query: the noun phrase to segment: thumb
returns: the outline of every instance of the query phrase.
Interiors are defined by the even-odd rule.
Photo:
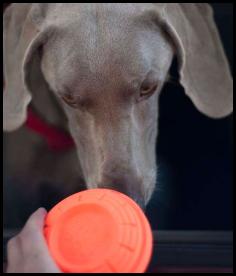
[[[45,218],[47,214],[47,213],[46,209],[42,208],[40,208],[34,212],[29,218],[24,227],[25,228],[30,229],[35,231],[39,230],[38,231],[42,232],[44,225]]]

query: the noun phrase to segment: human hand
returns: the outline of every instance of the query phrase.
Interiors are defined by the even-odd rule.
[[[61,272],[54,261],[49,252],[46,241],[43,234],[44,220],[47,213],[44,208],[39,208],[36,212],[31,215],[21,232],[10,240],[7,245],[7,253],[8,265],[6,273],[59,273]]]

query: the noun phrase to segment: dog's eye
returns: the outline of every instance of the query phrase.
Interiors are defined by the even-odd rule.
[[[146,99],[147,98],[153,94],[156,90],[158,86],[157,82],[144,81],[141,86],[140,91],[140,100]]]
[[[78,105],[76,99],[70,94],[64,94],[63,96],[62,94],[62,99],[69,105],[72,107],[76,108]]]

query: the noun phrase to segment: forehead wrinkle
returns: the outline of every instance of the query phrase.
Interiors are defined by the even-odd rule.
[[[128,85],[135,81],[141,82],[151,67],[155,67],[159,72],[164,72],[162,65],[165,61],[165,54],[163,50],[165,43],[162,43],[162,37],[157,36],[151,44],[148,41],[156,35],[151,31],[133,28],[132,19],[127,16],[121,17],[119,12],[110,10],[104,5],[91,5],[86,14],[75,19],[71,19],[71,23],[58,34],[58,39],[56,43],[56,58],[55,66],[56,78],[59,84],[66,84],[72,92],[82,94],[82,90],[94,88],[98,90],[105,90],[109,85],[112,89],[119,83],[124,83]],[[154,50],[156,59],[152,58]],[[159,57],[162,53],[163,57]]]
[[[96,5],[91,7],[90,11],[85,15],[80,18],[81,22],[81,30],[78,39],[79,50],[86,61],[87,70],[92,73],[97,71],[98,73],[108,66],[110,71],[114,66],[118,66],[122,67],[129,60],[129,63],[135,62],[135,59],[131,60],[128,58],[133,55],[135,51],[139,46],[136,37],[137,30],[133,27],[132,21],[129,16],[125,16],[113,9],[109,10],[106,5]]]

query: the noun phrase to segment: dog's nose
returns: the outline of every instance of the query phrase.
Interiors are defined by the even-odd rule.
[[[117,180],[103,181],[98,184],[99,189],[100,188],[103,188],[112,189],[122,193],[128,196],[139,205],[139,206],[144,212],[145,208],[145,201],[143,196],[141,192],[140,191],[140,184],[133,181],[131,182],[127,182],[127,179],[119,179],[121,180]]]
[[[139,205],[140,208],[144,211],[145,211],[145,202],[143,196],[139,194],[134,191],[129,191],[129,189],[126,189],[122,187],[124,185],[113,185],[109,184],[103,185],[105,184],[101,184],[97,187],[101,188],[105,188],[114,190],[122,193],[126,195],[132,199],[135,203]]]

